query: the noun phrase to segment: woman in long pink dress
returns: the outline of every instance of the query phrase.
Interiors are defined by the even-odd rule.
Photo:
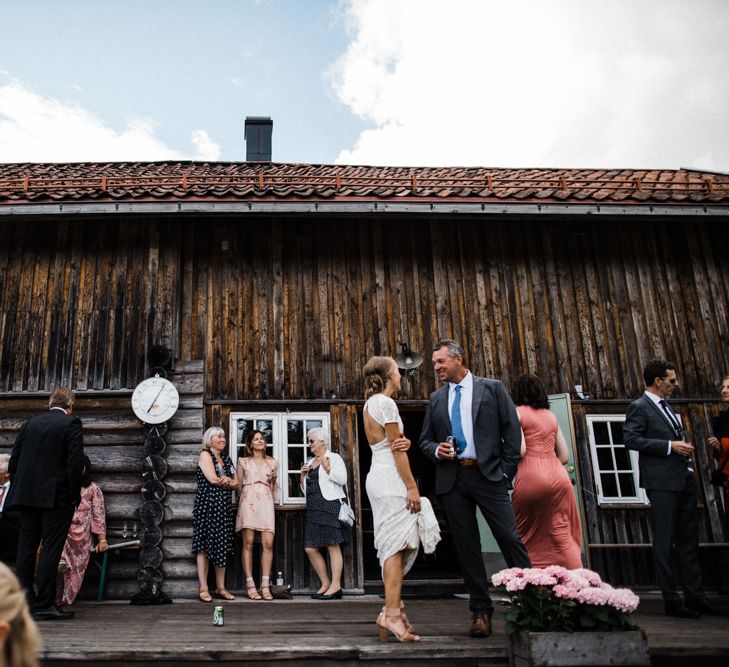
[[[563,465],[569,461],[568,447],[554,414],[550,410],[545,390],[539,378],[531,374],[523,374],[516,379],[512,391],[512,397],[516,405],[523,433],[522,458],[516,474],[512,502],[518,531],[534,567],[558,565],[571,569],[582,567],[581,554],[581,532],[579,515],[571,481]]]
[[[102,490],[90,479],[91,463],[88,457],[84,455],[82,477],[81,500],[75,512],[63,550],[59,570],[63,571],[63,576],[57,578],[57,587],[56,602],[61,605],[72,605],[81,587],[88,564],[96,536],[96,545],[99,552],[105,552],[108,548],[106,537],[105,506]]]
[[[235,528],[236,532],[242,531],[243,542],[242,563],[246,581],[246,591],[249,598],[255,600],[273,600],[270,590],[270,575],[273,558],[273,546],[275,530],[275,517],[274,502],[278,494],[277,474],[278,464],[275,458],[266,455],[266,442],[262,431],[255,430],[247,433],[245,441],[246,456],[238,459],[237,468],[237,476],[240,486],[240,496]],[[256,589],[252,571],[253,549],[256,533],[260,533],[262,549],[261,560],[261,580],[260,595]]]

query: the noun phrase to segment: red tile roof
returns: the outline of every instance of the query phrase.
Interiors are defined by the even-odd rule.
[[[362,199],[487,201],[586,203],[729,203],[729,175],[686,170],[513,169],[450,167],[436,168],[418,168],[230,162],[114,162],[108,163],[28,163],[0,164],[0,204],[101,201],[215,200],[268,199],[299,200],[353,200]]]

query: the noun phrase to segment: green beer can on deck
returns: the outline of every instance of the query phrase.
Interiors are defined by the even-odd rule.
[[[213,614],[213,626],[224,626],[224,610],[223,606],[215,606]]]

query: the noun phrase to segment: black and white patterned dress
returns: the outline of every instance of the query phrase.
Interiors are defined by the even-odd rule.
[[[304,542],[305,548],[322,548],[348,542],[349,530],[344,528],[338,519],[340,504],[340,500],[326,500],[321,493],[319,482],[319,470],[318,467],[308,470],[306,482],[306,505],[307,509],[306,516]]]
[[[196,473],[197,488],[194,502],[193,517],[193,532],[192,553],[204,552],[215,566],[222,567],[226,565],[229,554],[233,553],[233,539],[234,517],[230,510],[231,506],[231,490],[213,485],[207,479],[198,465]],[[225,476],[233,477],[233,462],[226,453],[221,453]],[[213,453],[209,452],[215,465],[215,459]]]

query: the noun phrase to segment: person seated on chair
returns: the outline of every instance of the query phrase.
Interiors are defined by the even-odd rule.
[[[82,462],[81,501],[75,511],[59,564],[59,571],[64,575],[57,578],[56,603],[64,606],[73,604],[81,587],[94,543],[92,535],[96,537],[96,548],[99,553],[105,552],[108,548],[106,536],[105,505],[102,491],[91,479],[92,466],[88,457],[84,454]]]

